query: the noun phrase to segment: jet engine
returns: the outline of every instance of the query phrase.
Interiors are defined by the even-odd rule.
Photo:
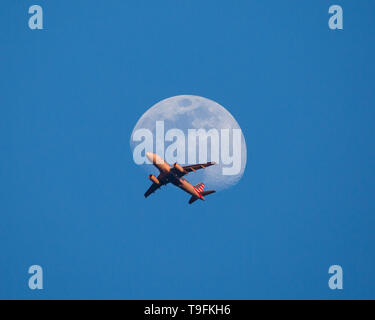
[[[179,172],[183,173],[187,173],[186,172],[183,167],[178,164],[179,163],[175,163],[173,164],[174,168],[176,168]]]
[[[153,174],[149,175],[149,179],[154,183],[159,185],[160,183],[158,179],[153,175],[151,175]]]

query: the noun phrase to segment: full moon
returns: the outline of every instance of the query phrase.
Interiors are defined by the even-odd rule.
[[[234,129],[241,129],[239,125],[232,115],[221,105],[209,99],[203,97],[191,95],[180,95],[165,99],[157,103],[146,111],[137,122],[133,130],[130,141],[130,146],[133,152],[138,142],[133,141],[134,132],[140,129],[149,129],[156,137],[156,121],[164,121],[165,133],[170,129],[181,129],[187,138],[189,129],[203,129],[207,130],[214,129],[218,130],[219,133],[221,129],[229,129],[230,133]],[[245,139],[241,130],[241,140],[240,153],[233,154],[233,147],[230,145],[232,156],[237,158],[237,162],[240,162],[240,168],[239,172],[233,175],[223,175],[223,168],[229,166],[220,161],[215,165],[189,174],[186,178],[193,184],[201,182],[206,183],[206,189],[214,189],[218,191],[228,188],[238,183],[243,175],[246,166],[247,152]],[[147,164],[139,165],[148,171],[148,173],[158,174],[157,170],[154,166]],[[180,165],[195,164],[193,163],[184,163]],[[233,140],[229,139],[230,143]]]

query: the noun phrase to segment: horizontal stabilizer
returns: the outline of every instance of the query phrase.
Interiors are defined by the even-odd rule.
[[[192,196],[189,201],[189,204],[191,204],[197,200],[198,200],[198,197],[194,196]]]
[[[201,195],[204,196],[217,192],[214,190],[208,190],[207,191],[203,191],[202,190]]]
[[[203,196],[204,196],[217,192],[214,190],[206,190],[208,191],[203,191],[199,193]],[[189,201],[189,204],[191,204],[197,200],[200,199],[196,196],[192,196]],[[201,199],[204,200],[204,198]]]

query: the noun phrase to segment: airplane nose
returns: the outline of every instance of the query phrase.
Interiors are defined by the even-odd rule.
[[[149,152],[146,152],[146,156],[152,163],[153,161],[153,153]]]

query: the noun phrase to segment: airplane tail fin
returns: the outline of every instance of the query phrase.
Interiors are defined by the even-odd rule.
[[[205,185],[202,183],[200,183],[194,186],[194,187],[199,194],[201,195],[201,199],[204,200],[203,196],[205,196],[216,192],[215,190],[211,190],[203,191]],[[192,196],[189,201],[189,204],[191,204],[197,200],[200,199],[196,196]]]
[[[204,183],[199,183],[193,187],[200,193],[202,192],[205,186]]]

